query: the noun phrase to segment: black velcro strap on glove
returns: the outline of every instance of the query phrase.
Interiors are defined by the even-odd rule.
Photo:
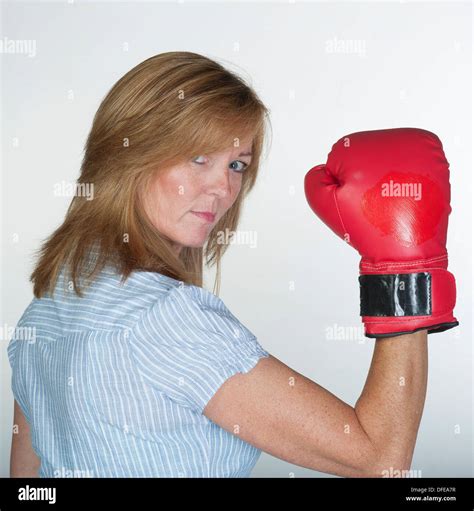
[[[431,297],[431,273],[425,272],[421,273],[398,274],[376,275],[359,275],[360,293],[360,316],[391,316],[395,317],[406,316],[418,316],[431,315],[432,308]]]

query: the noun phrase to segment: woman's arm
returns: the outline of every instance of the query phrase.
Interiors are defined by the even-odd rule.
[[[426,393],[427,373],[427,331],[423,330],[417,333],[376,340],[372,362],[362,394],[353,408],[319,385],[288,367],[273,356],[261,359],[251,371],[245,374],[237,374],[227,380],[210,400],[203,413],[214,422],[243,440],[274,456],[294,464],[320,471],[345,477],[382,477],[382,470],[407,470],[410,466]]]
[[[413,334],[384,339],[377,339],[371,365],[364,389],[355,406],[355,412],[362,426],[373,443],[382,454],[376,471],[395,469],[406,470],[410,468],[418,430],[423,411],[427,388],[428,364],[427,331],[424,330]]]
[[[35,453],[32,447],[31,441],[30,430],[29,426],[16,400],[14,402],[14,426],[16,426],[13,431],[12,440],[10,464],[10,477],[15,478],[29,477],[34,478],[39,477],[38,472],[40,465],[40,460]]]

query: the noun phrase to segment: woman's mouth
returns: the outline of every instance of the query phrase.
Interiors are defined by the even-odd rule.
[[[214,221],[216,215],[210,212],[199,212],[191,211],[191,213],[208,222],[211,223]]]

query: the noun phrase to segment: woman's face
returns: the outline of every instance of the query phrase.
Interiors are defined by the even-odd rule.
[[[144,198],[144,207],[151,221],[158,231],[170,239],[178,254],[182,247],[202,247],[217,222],[233,204],[241,188],[243,173],[251,161],[252,140],[247,140],[238,147],[232,147],[228,150],[198,156],[186,163],[177,165],[158,173],[150,180],[149,186]],[[208,215],[196,214],[200,212]]]

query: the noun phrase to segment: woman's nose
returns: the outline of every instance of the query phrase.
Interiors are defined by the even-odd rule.
[[[224,198],[232,193],[230,172],[228,168],[225,168],[220,168],[212,172],[212,175],[208,184],[208,191],[217,195],[222,198]]]

